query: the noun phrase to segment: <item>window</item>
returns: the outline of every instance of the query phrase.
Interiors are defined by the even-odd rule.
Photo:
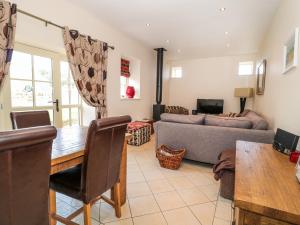
[[[127,57],[127,56],[121,58],[120,79],[120,95],[121,99],[139,99],[140,97],[140,71],[141,61],[138,59],[131,57]],[[134,89],[134,93],[132,98],[126,94],[127,88],[131,85]]]
[[[239,75],[253,75],[254,62],[253,61],[249,61],[247,62],[239,62],[238,76]]]
[[[31,107],[37,107],[52,106],[53,93],[52,84],[52,60],[49,58],[38,56],[33,55],[21,52],[15,51],[12,60],[10,73],[12,108]]]
[[[182,67],[172,67],[172,72],[171,77],[174,78],[182,78]]]
[[[129,84],[129,78],[127,77],[121,76],[120,79],[120,86],[121,98],[126,98],[126,89]]]
[[[81,123],[80,117],[81,107],[81,100],[77,89],[74,82],[68,63],[64,61],[61,61],[60,64],[61,77],[61,81],[62,109],[62,124],[63,126],[67,126],[80,125]]]

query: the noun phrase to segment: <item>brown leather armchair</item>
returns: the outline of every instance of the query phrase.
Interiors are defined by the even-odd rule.
[[[11,112],[10,115],[13,129],[18,129],[32,127],[42,126],[51,125],[51,123],[48,111],[25,111],[21,112]]]
[[[132,119],[128,116],[121,116],[101,119],[92,121],[88,131],[84,159],[82,165],[60,172],[51,176],[50,181],[50,186],[51,190],[50,197],[51,204],[55,210],[55,191],[84,202],[84,206],[70,215],[66,218],[60,216],[53,212],[49,212],[52,218],[52,225],[57,221],[67,224],[83,210],[84,212],[84,225],[91,225],[90,210],[92,204],[101,198],[115,207],[116,216],[121,217],[120,194],[119,178],[121,158],[127,125]],[[101,195],[113,187],[113,201]]]
[[[0,225],[49,225],[48,202],[49,182],[51,159],[52,142],[56,135],[56,129],[51,126],[41,127],[4,132],[0,132]]]

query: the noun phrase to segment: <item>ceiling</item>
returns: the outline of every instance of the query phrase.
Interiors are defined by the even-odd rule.
[[[94,13],[102,20],[152,48],[159,47],[165,47],[168,51],[169,58],[173,59],[177,59],[220,56],[241,54],[257,52],[275,12],[281,0],[126,0],[70,0],[73,2]],[[219,10],[223,7],[227,9],[224,11]]]

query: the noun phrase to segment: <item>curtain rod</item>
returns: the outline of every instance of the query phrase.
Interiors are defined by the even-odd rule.
[[[46,23],[44,24],[47,26],[49,24],[58,28],[63,29],[64,29],[64,27],[50,21],[46,20],[42,18],[27,12],[20,9],[17,9],[17,13],[18,12],[25,15],[41,21]],[[113,50],[116,48],[114,46],[110,46],[108,45],[109,48]]]

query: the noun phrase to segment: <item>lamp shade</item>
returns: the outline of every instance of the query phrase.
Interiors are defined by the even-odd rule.
[[[248,98],[253,97],[254,93],[254,89],[252,88],[235,88],[234,95],[236,97]]]

